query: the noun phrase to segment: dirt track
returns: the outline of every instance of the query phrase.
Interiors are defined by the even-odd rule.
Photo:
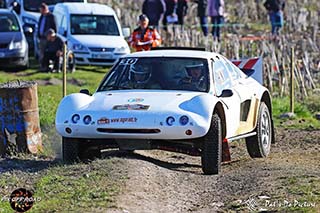
[[[131,155],[126,155],[119,159],[127,170],[128,179],[116,201],[116,207],[108,212],[179,212],[194,211],[198,212],[227,211],[243,211],[264,209],[269,210],[288,210],[289,203],[297,206],[305,201],[305,205],[315,205],[316,209],[320,209],[319,199],[315,201],[314,197],[319,196],[320,182],[320,131],[281,130],[277,132],[277,142],[272,148],[272,154],[266,159],[250,159],[243,142],[232,143],[232,162],[223,165],[221,174],[217,176],[206,176],[201,174],[200,159],[178,154],[159,151],[139,151]],[[310,192],[303,189],[310,182],[315,183]]]
[[[314,131],[306,131],[277,129],[277,143],[273,145],[271,155],[265,159],[251,159],[247,153],[244,142],[231,143],[232,162],[223,165],[221,175],[206,176],[201,173],[200,158],[179,154],[161,151],[137,151],[133,154],[127,154],[112,150],[104,153],[104,159],[91,162],[65,166],[61,166],[57,160],[53,161],[49,159],[7,159],[0,160],[0,176],[5,188],[0,190],[0,194],[6,195],[18,187],[22,186],[36,190],[35,185],[52,167],[62,178],[70,174],[75,178],[82,178],[84,174],[94,171],[89,174],[107,178],[101,178],[101,182],[95,182],[103,192],[105,183],[110,180],[120,187],[116,197],[112,198],[112,209],[106,206],[93,210],[89,206],[86,212],[130,212],[134,213],[155,212],[245,212],[251,210],[257,211],[262,209],[270,211],[275,210],[282,212],[292,212],[292,206],[306,205],[305,212],[320,212],[320,130]],[[49,130],[44,129],[53,144],[58,144],[59,138]],[[50,190],[65,190],[62,188],[57,189],[52,185]],[[89,203],[85,202],[78,204],[86,207]],[[287,206],[291,203],[291,209]]]

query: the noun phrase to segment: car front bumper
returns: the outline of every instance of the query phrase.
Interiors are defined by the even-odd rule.
[[[161,140],[184,140],[198,138],[203,137],[207,133],[208,129],[207,127],[198,126],[194,125],[178,126],[153,126],[133,127],[127,128],[129,127],[111,127],[107,126],[87,125],[61,124],[56,124],[56,128],[59,134],[64,137],[75,138],[100,139],[122,139]]]
[[[0,66],[8,67],[23,66],[27,65],[28,61],[28,54],[27,50],[23,50],[18,49],[14,50],[0,50]]]
[[[88,53],[74,52],[75,56],[75,60],[77,65],[86,65],[105,66],[111,66],[122,56],[126,54],[126,53],[121,54],[109,53],[96,53],[92,52]]]

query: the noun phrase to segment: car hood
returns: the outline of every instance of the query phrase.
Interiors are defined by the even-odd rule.
[[[20,32],[1,32],[0,35],[1,40],[0,42],[3,43],[10,43],[12,41],[16,41],[14,42],[21,41],[23,38],[22,33]]]
[[[73,35],[73,39],[85,46],[90,47],[101,47],[115,48],[123,46],[127,46],[127,44],[123,37],[119,36],[112,36],[94,35]]]

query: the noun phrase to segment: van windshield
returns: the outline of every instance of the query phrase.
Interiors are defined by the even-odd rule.
[[[109,16],[103,15],[71,15],[71,34],[86,35],[101,35],[120,36],[119,32],[114,16],[110,15]]]
[[[27,11],[35,12],[39,12],[39,9],[42,3],[46,3],[48,5],[54,5],[58,3],[67,2],[84,2],[84,0],[24,0],[23,3],[24,9]]]

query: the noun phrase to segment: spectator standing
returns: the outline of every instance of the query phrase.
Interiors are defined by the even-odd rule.
[[[47,5],[44,3],[42,3],[40,7],[40,11],[41,15],[38,24],[38,34],[37,34],[39,41],[39,54],[40,70],[45,71],[46,69],[46,67],[41,66],[45,63],[43,63],[44,54],[47,43],[46,33],[49,29],[53,29],[55,33],[57,30],[56,23],[54,17],[54,16],[49,10],[48,5]]]
[[[129,39],[129,42],[130,46],[136,49],[136,51],[146,51],[151,49],[151,47],[156,47],[160,45],[161,43],[161,38],[159,34],[155,28],[149,27],[149,21],[148,17],[144,14],[143,14],[139,16],[139,27],[134,30]]]
[[[219,43],[220,41],[220,30],[224,21],[224,0],[208,0],[208,14],[211,18],[212,28],[212,35],[215,41],[217,39]]]
[[[176,24],[178,23],[177,8],[177,0],[165,0],[166,9],[164,15],[162,22],[163,22],[164,30],[168,31],[167,30],[167,24]]]
[[[280,29],[283,25],[283,11],[285,7],[285,0],[266,0],[266,1],[264,4],[265,8],[268,10],[270,22],[271,24],[272,30],[271,30],[273,37],[274,35],[275,40],[279,34]]]
[[[46,37],[47,41],[44,54],[43,63],[43,67],[47,68],[46,69],[46,71],[51,71],[49,68],[49,62],[51,59],[54,63],[53,72],[55,71],[59,72],[61,68],[60,59],[60,58],[63,54],[63,45],[64,43],[60,37],[56,35],[55,31],[53,29],[49,29],[46,33]]]
[[[188,1],[186,0],[178,0],[177,7],[178,24],[183,28],[184,22],[184,18],[187,14],[188,6]]]
[[[195,3],[196,1],[198,5],[197,10],[198,8],[197,14],[200,20],[201,28],[204,35],[205,36],[209,35],[208,34],[208,30],[207,15],[207,0],[196,0]]]
[[[150,26],[158,28],[159,22],[163,14],[166,10],[166,6],[164,0],[145,0],[143,3],[142,9],[142,13],[146,15],[149,19],[149,24]]]

